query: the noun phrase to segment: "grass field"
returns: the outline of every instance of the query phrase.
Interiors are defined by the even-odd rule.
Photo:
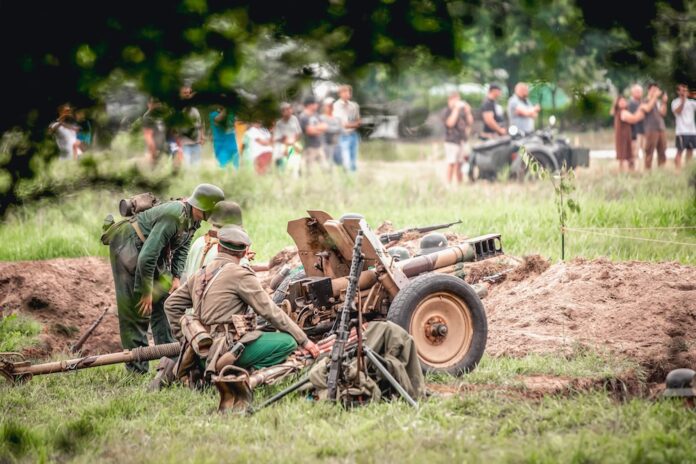
[[[13,388],[0,385],[0,461],[149,462],[193,461],[200,462],[527,462],[542,463],[637,462],[696,462],[696,416],[676,402],[653,401],[643,397],[620,400],[600,383],[634,371],[639,382],[644,375],[629,361],[581,351],[572,356],[531,356],[519,359],[485,357],[475,372],[460,379],[433,375],[427,380],[444,385],[455,394],[430,398],[416,412],[402,402],[377,404],[349,411],[325,404],[313,404],[296,395],[250,418],[216,415],[217,392],[197,393],[178,387],[150,394],[144,390],[151,377],[133,377],[117,366],[43,377]],[[335,173],[299,182],[276,176],[259,178],[247,173],[222,173],[210,166],[175,179],[164,197],[187,195],[198,181],[215,182],[244,207],[244,219],[261,261],[292,242],[285,232],[286,221],[303,216],[305,209],[323,209],[337,216],[347,211],[362,212],[373,226],[390,219],[397,228],[463,219],[456,231],[470,235],[501,232],[507,253],[519,255],[539,253],[557,261],[560,255],[559,228],[550,186],[543,183],[478,184],[449,188],[442,182],[443,165],[435,159],[414,162],[413,147],[392,147],[396,152],[391,162],[367,160],[356,177]],[[668,170],[639,175],[617,175],[613,163],[602,163],[578,174],[577,185],[581,214],[571,217],[570,225],[578,227],[664,227],[696,225],[696,198],[687,173]],[[63,256],[107,255],[98,240],[103,215],[116,210],[119,197],[137,192],[89,190],[15,209],[0,226],[0,260],[42,259]],[[642,242],[588,235],[569,235],[568,256],[605,256],[617,260],[660,260],[696,264],[696,246]],[[596,388],[534,398],[525,395],[519,376],[542,375],[599,380]],[[14,338],[2,348],[12,350],[37,332],[35,325],[15,320],[5,333]],[[696,230],[629,232],[644,237],[696,243]],[[374,160],[384,144],[364,145]],[[259,390],[257,401],[281,387]],[[70,176],[70,168],[60,167],[53,175]],[[105,159],[102,169],[114,167]],[[156,175],[169,175],[164,167]]]
[[[363,213],[374,228],[385,220],[391,220],[397,228],[463,220],[454,230],[471,236],[493,232],[501,233],[507,251],[516,255],[538,253],[554,259],[560,258],[560,235],[552,188],[548,183],[466,183],[458,188],[448,188],[443,181],[444,165],[436,159],[417,162],[403,161],[400,156],[394,162],[366,161],[356,177],[337,172],[313,176],[310,181],[299,181],[276,175],[258,177],[248,172],[236,173],[217,169],[209,158],[202,169],[184,173],[174,178],[168,191],[162,193],[163,198],[187,196],[198,182],[211,182],[222,186],[228,197],[240,203],[244,210],[244,218],[260,260],[264,260],[292,242],[285,232],[287,221],[303,216],[307,209],[322,209],[337,217],[347,211]],[[688,186],[689,170],[677,174],[672,168],[646,174],[622,175],[615,173],[615,162],[600,162],[588,170],[579,170],[577,182],[581,214],[571,217],[568,225],[578,227],[661,227],[695,225],[696,209],[693,189]],[[53,257],[106,256],[108,251],[98,240],[103,219],[108,212],[117,212],[119,199],[138,191],[81,190],[54,200],[47,200],[14,210],[0,226],[0,260],[44,259]],[[620,260],[675,260],[685,263],[696,263],[696,250],[694,246],[666,245],[582,234],[567,237],[568,256],[607,257]],[[632,234],[645,237],[685,242],[696,237],[693,230],[651,231]],[[364,143],[369,158],[384,150],[385,143]],[[54,167],[53,178],[69,177],[72,167],[61,164]],[[123,163],[107,159],[101,161],[101,170],[120,169]],[[172,174],[164,166],[153,174],[162,178]],[[414,147],[398,145],[390,149],[409,152]]]
[[[0,459],[8,461],[143,462],[195,461],[200,462],[434,462],[693,462],[696,457],[696,443],[690,439],[696,432],[696,421],[691,413],[675,402],[652,402],[641,399],[618,402],[610,393],[600,390],[530,400],[523,395],[512,395],[498,388],[514,385],[519,374],[541,374],[609,378],[627,367],[623,362],[612,363],[598,357],[583,355],[565,360],[537,356],[518,360],[485,358],[476,372],[462,380],[443,378],[430,380],[450,385],[453,391],[477,383],[486,387],[475,391],[428,399],[415,412],[402,402],[377,404],[349,411],[327,404],[313,404],[296,395],[250,418],[214,415],[217,402],[216,391],[197,393],[178,386],[155,394],[145,392],[147,379],[133,377],[118,366],[34,379],[29,384],[1,391]],[[271,393],[270,388],[257,393],[257,401]]]

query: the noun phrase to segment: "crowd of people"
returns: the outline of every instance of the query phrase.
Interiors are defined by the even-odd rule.
[[[461,183],[463,179],[463,169],[471,154],[471,138],[473,133],[474,121],[473,111],[470,105],[462,99],[459,92],[455,91],[449,94],[447,106],[441,111],[441,119],[445,129],[444,149],[447,166],[447,181]],[[508,132],[505,126],[505,112],[502,106],[498,101],[502,94],[501,85],[491,84],[488,89],[486,96],[479,110],[482,125],[482,129],[477,136],[484,141],[506,136]],[[540,106],[529,101],[529,85],[521,82],[516,84],[513,95],[508,99],[507,108],[507,115],[510,126],[515,126],[523,133],[532,133],[535,128],[535,121],[540,111]]]
[[[630,89],[630,100],[620,94],[615,100],[611,112],[614,118],[616,153],[622,170],[634,170],[642,150],[645,170],[652,169],[654,153],[657,152],[657,167],[666,165],[667,142],[665,120],[669,107],[675,119],[675,142],[676,150],[675,165],[678,169],[682,163],[682,155],[686,152],[686,161],[693,159],[693,151],[696,146],[696,124],[694,120],[696,109],[695,93],[690,94],[687,84],[677,84],[677,95],[668,106],[668,94],[661,89],[657,83],[650,83],[647,88],[647,95],[645,99],[642,85],[634,84]]]
[[[208,120],[214,153],[220,166],[238,169],[246,164],[262,175],[272,170],[283,170],[295,176],[318,169],[326,171],[337,165],[348,171],[357,171],[359,140],[358,129],[361,125],[360,107],[352,98],[352,89],[348,84],[338,87],[337,98],[329,96],[320,101],[310,94],[300,106],[285,102],[279,107],[279,117],[271,127],[265,127],[260,120],[242,121],[224,104],[213,105]],[[614,118],[616,156],[621,170],[636,170],[637,160],[642,156],[644,169],[651,169],[655,152],[658,166],[665,165],[667,144],[664,120],[668,112],[668,95],[655,83],[650,83],[645,98],[642,85],[636,84],[631,87],[629,99],[619,94],[612,106],[611,113]],[[149,159],[154,163],[162,156],[170,156],[176,165],[198,165],[201,161],[202,146],[206,141],[206,129],[201,111],[192,104],[184,104],[176,127],[167,127],[166,121],[171,120],[172,113],[168,106],[151,97],[140,120]],[[478,111],[482,126],[477,137],[483,141],[507,136],[507,126],[514,126],[522,133],[533,133],[541,107],[529,101],[529,84],[519,82],[507,102],[507,112],[499,102],[502,94],[501,85],[491,84]],[[447,105],[441,112],[441,120],[444,127],[444,148],[448,182],[462,182],[464,165],[470,157],[475,113],[456,91],[449,95]],[[60,107],[58,119],[48,128],[54,136],[62,159],[77,159],[92,143],[92,127],[83,110],[76,110],[66,103]],[[676,125],[676,166],[680,168],[684,152],[687,161],[691,160],[696,142],[696,126],[694,122],[696,103],[686,84],[680,84],[670,106]],[[179,97],[184,102],[192,102],[195,92],[187,85],[180,89]]]
[[[243,166],[250,166],[261,175],[272,169],[285,170],[297,176],[315,169],[328,170],[334,165],[342,167],[347,171],[357,171],[359,139],[357,131],[361,124],[359,105],[352,100],[352,89],[348,84],[338,87],[337,98],[327,97],[320,102],[313,96],[306,97],[300,109],[287,102],[281,103],[279,117],[271,127],[265,127],[260,119],[242,121],[223,103],[213,105],[208,119],[214,154],[220,166],[238,169]],[[206,129],[201,110],[192,104],[196,92],[189,86],[182,86],[178,97],[185,103],[178,116],[167,105],[153,97],[148,99],[146,111],[138,120],[142,130],[148,158],[153,164],[162,156],[170,157],[175,165],[195,166],[201,162],[202,147],[206,140]],[[62,159],[77,159],[91,144],[91,127],[84,116],[84,110],[77,112],[68,104],[60,106],[58,119],[50,126],[49,131],[55,138]],[[169,128],[167,121],[176,120],[176,124]]]

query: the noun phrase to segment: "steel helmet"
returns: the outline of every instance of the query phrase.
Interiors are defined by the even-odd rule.
[[[199,184],[194,190],[190,197],[187,200],[190,205],[204,212],[211,212],[216,204],[224,199],[224,192],[217,186],[210,184]]]
[[[235,225],[242,226],[242,211],[240,206],[236,202],[228,201],[221,201],[216,204],[211,213],[208,222],[216,229],[220,229],[227,225]]]
[[[425,255],[437,252],[442,250],[448,247],[448,241],[444,234],[434,232],[424,236],[420,242],[420,256]]]
[[[400,246],[395,246],[388,249],[388,254],[394,258],[398,261],[402,261],[410,259],[410,254],[408,250],[404,247]]]
[[[694,370],[683,368],[670,371],[666,378],[666,388],[663,394],[663,397],[696,397],[694,381],[696,377],[696,373]]]

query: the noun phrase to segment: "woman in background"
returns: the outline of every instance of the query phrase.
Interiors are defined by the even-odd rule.
[[[628,109],[628,103],[624,96],[619,95],[615,101],[611,112],[614,117],[615,143],[616,155],[619,162],[619,170],[624,171],[628,170],[635,171],[635,160],[633,156],[631,126],[643,120],[645,115],[640,108],[633,114]]]

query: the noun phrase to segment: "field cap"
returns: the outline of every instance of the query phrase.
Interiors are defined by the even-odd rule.
[[[225,248],[234,251],[242,251],[251,245],[251,240],[245,231],[240,226],[224,226],[218,233],[219,244]]]

